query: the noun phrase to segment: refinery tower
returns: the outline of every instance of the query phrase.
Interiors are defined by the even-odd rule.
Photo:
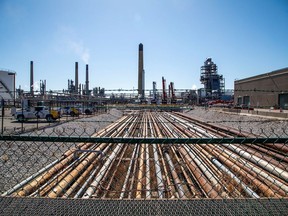
[[[138,94],[140,98],[140,99],[144,99],[145,95],[144,93],[145,91],[145,73],[144,69],[143,52],[143,45],[141,42],[139,45],[138,57],[139,55],[138,62]]]
[[[204,88],[206,96],[206,98],[213,99],[219,99],[224,92],[224,81],[223,76],[218,74],[217,67],[217,66],[212,60],[212,58],[207,58],[204,64],[201,68],[201,73],[200,80],[203,85],[204,83]]]

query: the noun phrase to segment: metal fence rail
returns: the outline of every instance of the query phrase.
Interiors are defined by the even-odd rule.
[[[133,137],[104,137],[66,136],[40,136],[18,135],[0,136],[0,140],[5,141],[24,141],[40,142],[38,141],[45,142],[75,142],[79,143],[79,142],[102,143],[117,143],[138,144],[142,143],[153,144],[223,144],[227,143],[234,144],[262,144],[281,143],[288,144],[288,138],[263,138],[241,137],[225,138],[227,137],[219,138],[155,138]]]

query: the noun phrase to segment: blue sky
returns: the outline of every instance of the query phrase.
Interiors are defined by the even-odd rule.
[[[218,65],[218,73],[224,75],[226,88],[233,88],[235,79],[240,79],[283,68],[288,66],[288,0],[166,0],[35,0],[0,0],[0,26],[1,30],[0,39],[0,68],[17,71],[16,86],[21,85],[22,89],[29,90],[30,78],[30,60],[34,61],[34,81],[47,80],[47,90],[58,90],[67,88],[67,79],[74,79],[75,62],[79,61],[79,82],[85,84],[85,64],[89,63],[90,88],[102,86],[106,89],[137,89],[138,51],[139,42],[144,44],[144,66],[146,77],[145,83],[146,89],[151,89],[153,80],[157,82],[157,87],[161,89],[161,76],[165,77],[168,83],[173,81],[176,89],[187,89],[204,87],[200,83],[200,68],[208,56]]]

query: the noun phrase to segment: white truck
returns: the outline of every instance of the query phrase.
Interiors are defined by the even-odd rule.
[[[24,109],[16,110],[17,111],[13,114],[15,118],[16,119],[20,122],[22,122],[31,119],[45,119],[49,122],[55,121],[55,120],[60,118],[61,117],[61,113],[59,111],[51,109],[48,108],[50,107],[41,106],[37,106],[35,107],[29,107]]]

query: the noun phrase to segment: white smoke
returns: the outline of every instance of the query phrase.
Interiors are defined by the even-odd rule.
[[[40,91],[40,81],[35,81],[37,82],[34,82],[33,86],[33,90],[36,91]]]
[[[75,29],[69,26],[64,25],[60,25],[59,27],[58,25],[58,30],[56,33],[56,37],[58,38],[57,43],[56,49],[61,52],[65,52],[67,51],[71,52],[81,58],[85,64],[88,64],[90,59],[90,52],[88,48],[86,47],[81,39],[77,34]]]
[[[197,90],[197,87],[194,83],[192,86],[192,90]]]
[[[90,56],[90,52],[88,48],[84,47],[84,46],[82,42],[78,42],[70,40],[69,42],[68,40],[68,47],[83,60],[85,64],[88,64],[89,62]]]

